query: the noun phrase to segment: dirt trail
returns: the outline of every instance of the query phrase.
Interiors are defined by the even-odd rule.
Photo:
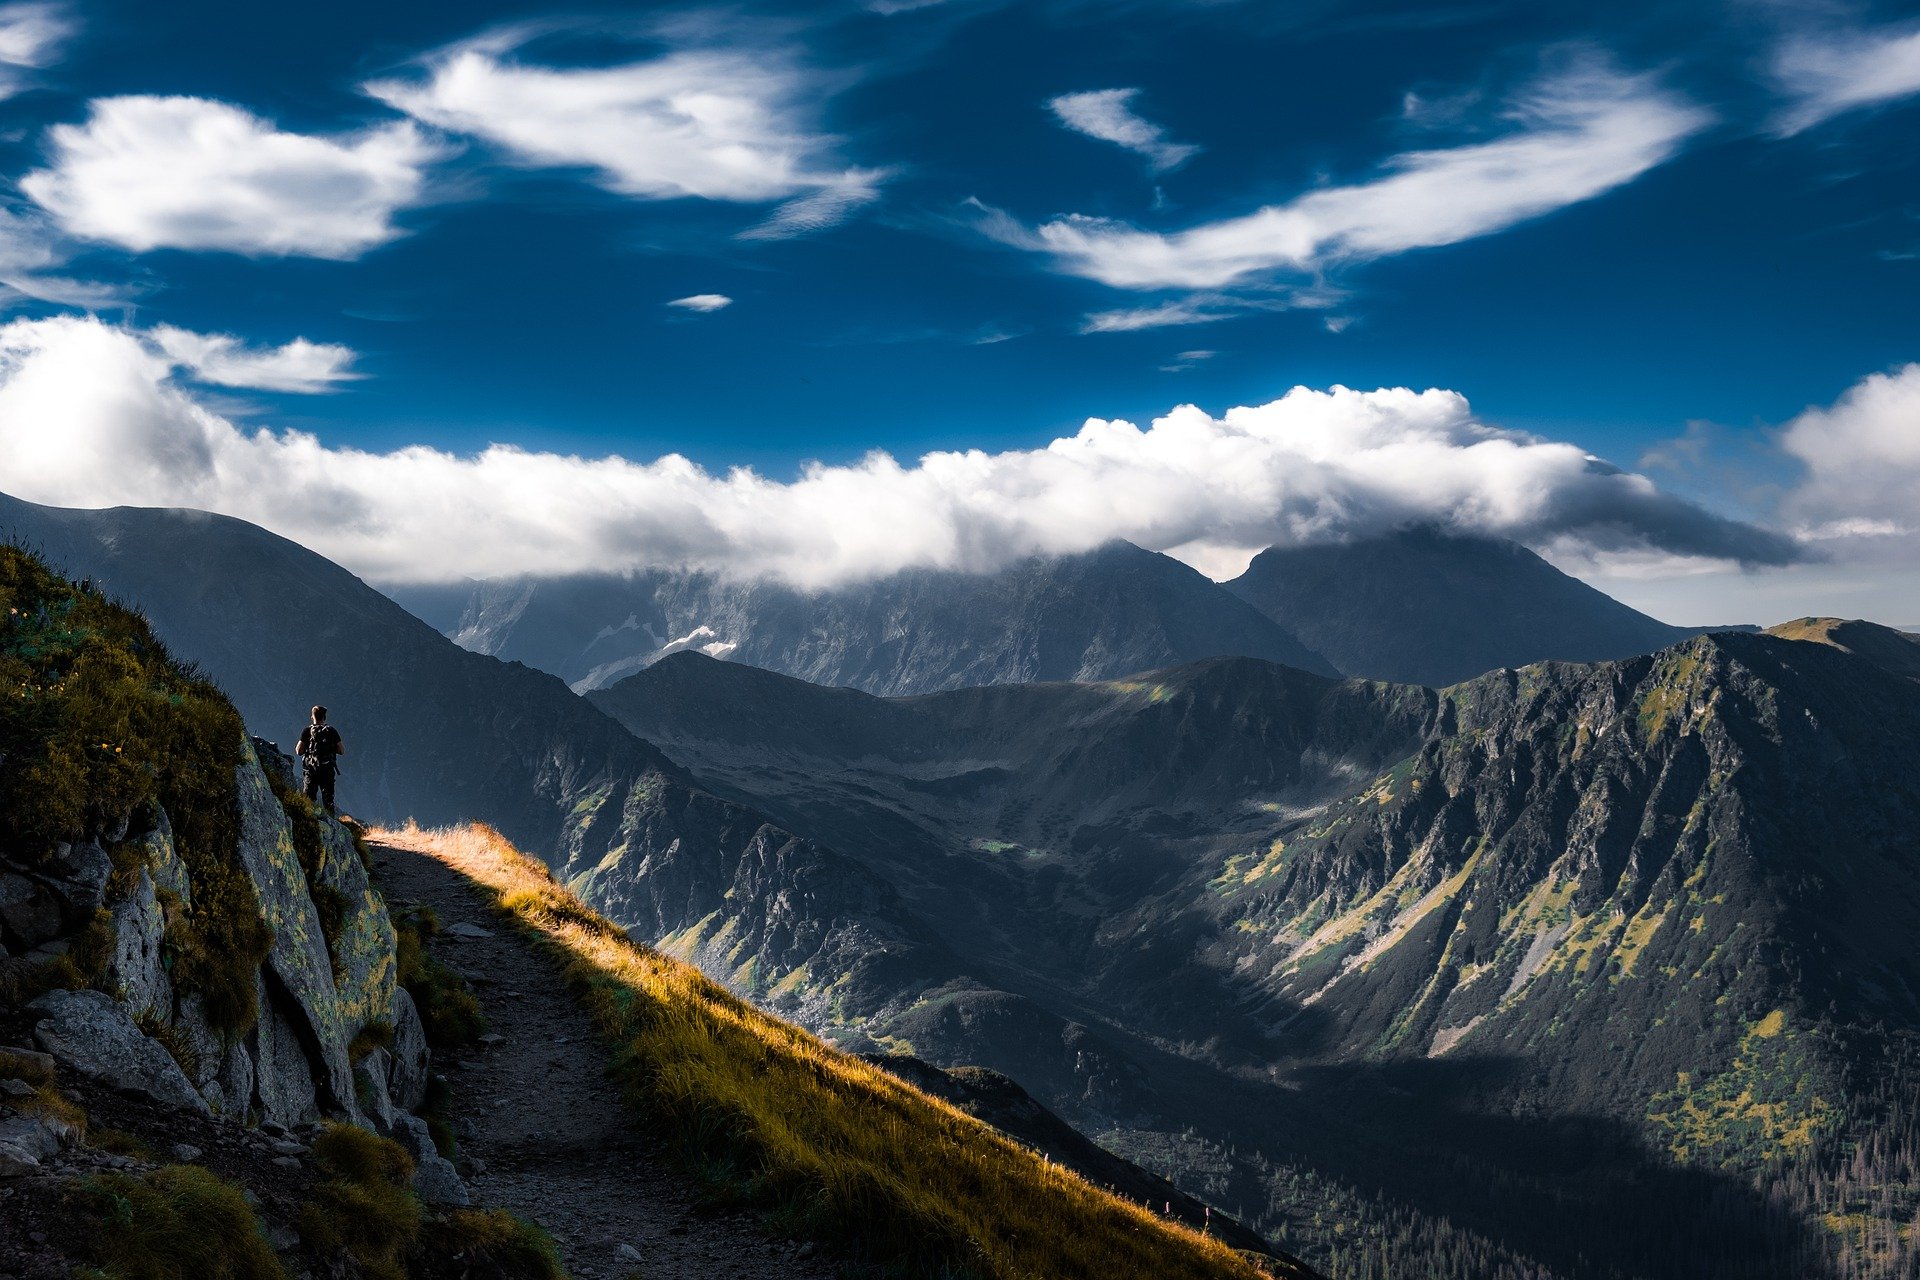
[[[753,1216],[704,1210],[687,1176],[675,1172],[626,1106],[608,1072],[612,1058],[584,1012],[569,998],[557,966],[484,908],[480,892],[454,869],[399,837],[373,845],[378,880],[390,900],[428,903],[445,928],[464,924],[488,931],[489,938],[443,934],[434,944],[435,954],[470,977],[497,1043],[434,1064],[450,1078],[462,1154],[478,1162],[466,1180],[477,1204],[508,1209],[543,1226],[557,1241],[569,1270],[577,1280],[613,1280],[634,1275],[649,1280],[825,1280],[839,1271],[808,1246],[772,1237]]]

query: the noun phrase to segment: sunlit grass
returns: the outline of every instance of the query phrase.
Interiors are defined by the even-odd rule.
[[[741,1001],[691,967],[638,944],[552,879],[547,869],[485,826],[375,832],[374,839],[437,858],[464,874],[563,962],[568,982],[616,1050],[616,1070],[633,1103],[707,1179],[774,1213],[795,1229],[850,1249],[867,1262],[910,1275],[1046,1280],[1259,1276],[1260,1272],[1237,1251],[1095,1187],[939,1101]]]

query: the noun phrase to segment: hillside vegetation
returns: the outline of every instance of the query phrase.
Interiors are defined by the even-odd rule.
[[[618,1051],[622,1080],[635,1104],[666,1130],[684,1157],[716,1187],[771,1209],[796,1230],[837,1242],[872,1264],[903,1274],[1039,1280],[1258,1276],[1250,1258],[1096,1188],[953,1108],[737,999],[693,968],[636,943],[553,880],[546,866],[519,852],[488,827],[375,832],[375,839],[439,857],[469,877],[504,912],[564,962],[569,982]]]

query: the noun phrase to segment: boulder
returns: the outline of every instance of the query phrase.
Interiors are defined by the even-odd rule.
[[[398,1118],[393,1137],[413,1157],[415,1168],[412,1184],[416,1193],[425,1204],[441,1207],[465,1207],[471,1203],[468,1193],[453,1164],[438,1153],[425,1122],[416,1116],[402,1113]]]
[[[0,926],[15,951],[28,951],[58,936],[63,926],[61,904],[50,890],[25,876],[9,872],[0,872]]]
[[[35,1039],[61,1065],[116,1089],[142,1094],[165,1104],[206,1113],[210,1108],[165,1048],[142,1032],[124,1007],[104,993],[89,991],[53,991],[31,1002],[28,1009],[45,1015],[35,1028]]]
[[[404,989],[396,988],[393,998],[391,1022],[393,1029],[393,1040],[388,1050],[389,1062],[387,1082],[387,1093],[397,1107],[410,1111],[417,1110],[426,1100],[431,1058],[422,1023],[410,994]]]
[[[391,1135],[395,1126],[397,1110],[389,1095],[387,1083],[390,1069],[389,1057],[385,1050],[376,1050],[367,1054],[354,1068],[356,1090],[355,1099],[362,1114],[375,1131],[384,1135]]]
[[[112,861],[104,848],[96,841],[89,840],[73,844],[62,844],[51,861],[40,869],[42,875],[51,881],[67,908],[69,925],[85,924],[104,903],[107,885],[113,871]]]
[[[28,1114],[0,1114],[0,1180],[21,1177],[40,1172],[46,1163],[59,1153],[62,1143],[59,1132],[40,1117]]]

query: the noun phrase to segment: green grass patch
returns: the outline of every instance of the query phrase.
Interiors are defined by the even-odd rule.
[[[253,976],[272,944],[253,883],[238,858],[240,822],[235,771],[245,756],[245,727],[229,700],[193,668],[172,659],[141,616],[109,600],[95,586],[65,580],[18,547],[0,546],[0,852],[29,865],[50,857],[59,845],[165,808],[192,886],[195,909],[175,933],[175,980],[202,997],[209,1021],[219,1030],[239,1035],[257,1019]],[[53,975],[62,980],[92,981],[78,959],[75,972]]]
[[[79,1192],[82,1210],[95,1220],[89,1242],[100,1274],[110,1280],[285,1280],[286,1273],[240,1189],[196,1165],[171,1165],[138,1176],[114,1173],[90,1179]]]

